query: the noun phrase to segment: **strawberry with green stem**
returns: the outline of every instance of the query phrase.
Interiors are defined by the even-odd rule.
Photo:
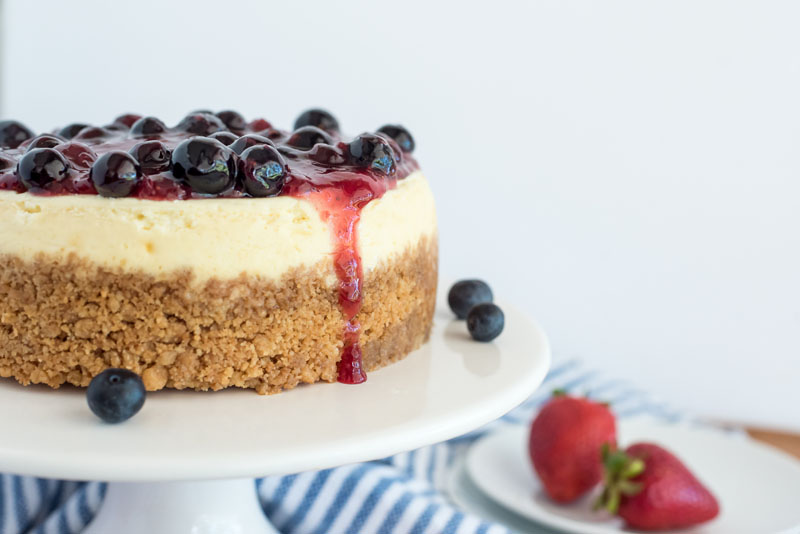
[[[602,450],[602,457],[605,468],[605,487],[596,504],[596,508],[604,508],[613,514],[619,515],[630,528],[649,531],[683,529],[711,520],[719,514],[719,504],[713,495],[678,458],[662,447],[649,443],[639,443],[628,447],[625,451],[613,450],[605,445]]]

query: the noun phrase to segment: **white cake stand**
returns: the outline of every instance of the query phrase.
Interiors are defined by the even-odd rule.
[[[90,534],[212,534],[274,533],[258,503],[252,477],[303,472],[385,457],[460,435],[499,417],[528,397],[541,383],[550,365],[549,345],[542,330],[525,315],[505,305],[506,329],[498,339],[488,344],[474,342],[468,336],[464,322],[454,321],[448,309],[438,309],[430,342],[400,362],[370,374],[367,383],[359,385],[322,384],[300,387],[280,395],[260,396],[251,391],[234,390],[211,393],[167,391],[150,394],[142,411],[123,425],[106,425],[94,417],[86,406],[84,390],[73,388],[22,387],[10,380],[0,380],[0,472],[62,479],[110,481],[102,508],[86,532]]]

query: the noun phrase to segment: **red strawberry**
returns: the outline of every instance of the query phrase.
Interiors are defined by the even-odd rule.
[[[649,443],[639,443],[629,447],[624,451],[612,451],[606,447],[603,451],[603,458],[606,468],[606,487],[598,502],[598,507],[604,507],[624,519],[628,527],[648,531],[682,529],[711,520],[719,514],[719,504],[715,498],[676,456],[659,446]]]
[[[603,478],[603,466],[600,452],[603,445],[616,449],[616,420],[607,405],[580,398],[572,397],[556,392],[555,396],[543,407],[531,426],[529,441],[529,453],[534,467],[548,495],[556,502],[565,503],[579,498],[598,484]]]

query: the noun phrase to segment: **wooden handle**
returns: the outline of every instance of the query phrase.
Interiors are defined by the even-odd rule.
[[[768,444],[780,449],[800,459],[800,435],[750,427],[745,429],[752,438]]]

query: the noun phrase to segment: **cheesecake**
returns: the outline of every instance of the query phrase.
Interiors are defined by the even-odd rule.
[[[124,115],[101,127],[78,123],[38,136],[17,121],[0,121],[0,376],[31,384],[87,386],[93,377],[108,368],[126,368],[140,375],[148,390],[251,388],[264,395],[318,381],[362,383],[369,372],[401,359],[424,343],[430,334],[436,294],[438,256],[436,216],[432,192],[413,155],[414,139],[403,126],[391,125],[353,137],[344,136],[332,114],[315,108],[299,116],[291,132],[278,129],[264,119],[246,121],[238,112],[193,112],[172,128],[156,118]]]

